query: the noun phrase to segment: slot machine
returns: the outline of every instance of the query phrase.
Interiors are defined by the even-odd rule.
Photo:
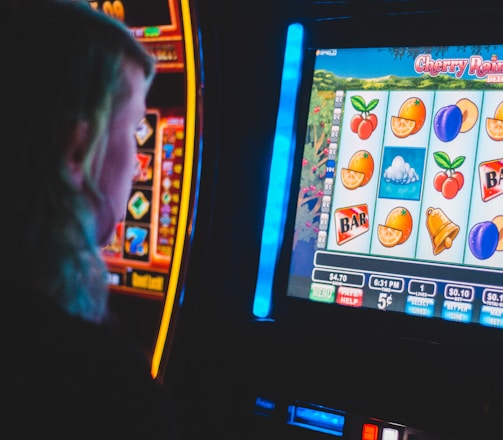
[[[111,307],[129,333],[143,345],[152,358],[152,375],[156,377],[166,356],[181,300],[184,282],[183,271],[190,245],[190,232],[193,222],[198,181],[200,116],[198,112],[201,96],[201,87],[197,56],[197,38],[193,33],[194,14],[188,1],[171,0],[139,2],[124,0],[109,1],[90,1],[91,6],[124,22],[135,36],[156,59],[156,74],[147,99],[147,111],[136,132],[137,150],[137,167],[124,221],[116,225],[114,237],[102,250],[109,272],[109,283],[111,294]]]
[[[165,377],[177,377],[183,428],[189,439],[215,433],[219,438],[274,439],[430,440],[499,437],[502,414],[500,372],[503,359],[503,178],[503,40],[498,29],[503,7],[488,1],[444,5],[427,1],[410,2],[336,1],[261,2],[246,6],[240,19],[224,20],[225,2],[200,2],[202,36],[218,35],[218,44],[204,38],[207,91],[205,98],[205,147],[218,149],[215,172],[208,172],[214,186],[201,192],[201,200],[211,200],[211,224],[194,233],[196,269],[189,268],[186,301],[180,322],[180,335]]]

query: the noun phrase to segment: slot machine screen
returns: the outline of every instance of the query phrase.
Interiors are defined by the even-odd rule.
[[[116,0],[112,1],[106,0],[89,0],[90,5],[95,8],[101,10],[105,13],[121,20],[131,27],[146,27],[164,25],[166,26],[173,25],[174,19],[174,0],[159,0],[149,1],[148,4],[131,0]]]
[[[135,37],[156,60],[156,74],[147,99],[148,109],[135,134],[137,145],[137,167],[124,221],[117,224],[113,238],[101,251],[109,268],[108,279],[111,291],[163,300],[169,282],[178,223],[185,152],[185,98],[183,94],[185,65],[179,5],[175,0],[152,0],[145,4],[127,0],[107,1],[89,1],[92,7],[125,23]]]
[[[112,1],[106,0],[89,0],[90,6],[125,23],[130,29],[134,36],[142,43],[152,56],[156,57],[157,65],[156,70],[160,73],[184,72],[184,61],[181,20],[180,16],[178,0],[150,0],[148,4],[131,0],[116,0]]]
[[[162,298],[166,290],[174,245],[180,198],[183,162],[184,120],[181,111],[150,108],[140,124],[135,135],[137,143],[137,169],[133,181],[133,186],[127,206],[125,220],[117,224],[114,236],[109,244],[102,251],[109,268],[109,284],[113,290],[126,293],[131,293]]]
[[[282,252],[290,269],[283,280],[287,298],[301,301],[299,314],[307,313],[306,301],[323,309],[338,308],[384,311],[403,320],[438,321],[503,329],[503,45],[474,42],[470,44],[446,44],[444,39],[431,37],[428,43],[407,46],[364,44],[360,40],[353,48],[347,37],[341,38],[341,46],[313,45],[308,56],[308,92],[304,92],[304,109],[299,110],[297,152],[289,209],[293,214],[287,222],[288,238]],[[334,22],[331,40],[339,29],[343,36],[345,27]]]

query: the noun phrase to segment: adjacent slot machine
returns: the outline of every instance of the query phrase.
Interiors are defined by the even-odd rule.
[[[184,282],[183,269],[188,254],[198,180],[199,145],[198,141],[199,119],[196,97],[201,98],[199,67],[195,51],[196,39],[192,31],[193,11],[188,1],[170,0],[154,0],[146,2],[117,0],[112,1],[90,1],[91,6],[124,22],[134,35],[156,59],[156,75],[147,99],[147,111],[136,132],[137,150],[137,170],[133,180],[133,186],[126,210],[125,220],[117,225],[114,238],[101,250],[109,268],[109,284],[112,295],[111,306],[129,331],[144,344],[147,350],[152,350],[152,375],[157,376],[163,357],[167,354],[169,342],[168,331],[173,328]]]

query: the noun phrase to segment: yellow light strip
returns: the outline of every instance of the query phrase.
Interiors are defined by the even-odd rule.
[[[185,282],[180,279],[181,273],[181,267],[185,242],[188,236],[188,225],[192,180],[194,151],[195,145],[196,101],[197,92],[196,87],[195,60],[194,45],[189,0],[180,0],[183,31],[183,39],[185,48],[186,92],[185,148],[184,153],[183,179],[182,184],[179,216],[175,239],[172,263],[162,317],[152,359],[151,374],[153,378],[157,378],[165,348],[170,323],[179,282]]]

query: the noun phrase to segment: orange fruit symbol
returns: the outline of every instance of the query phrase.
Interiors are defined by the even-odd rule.
[[[359,150],[352,156],[348,164],[348,169],[359,172],[364,174],[364,178],[361,185],[365,185],[371,178],[373,174],[374,168],[374,161],[372,156],[369,151],[363,150]]]
[[[500,102],[495,111],[494,115],[494,119],[496,119],[503,120],[503,102]]]
[[[371,179],[374,169],[374,161],[372,155],[367,150],[358,150],[350,159],[347,168],[341,168],[341,181],[346,188],[352,190],[364,185]]]
[[[501,120],[493,118],[487,118],[486,121],[486,130],[490,138],[496,141],[499,141],[503,140],[503,120]]]
[[[415,134],[423,127],[426,117],[426,109],[423,101],[419,98],[415,97],[411,97],[406,100],[402,105],[399,110],[398,117],[406,119],[415,121],[415,126],[411,134]]]
[[[417,123],[413,120],[408,119],[394,116],[391,116],[391,127],[392,131],[396,137],[400,138],[404,138],[410,136],[414,132]]]
[[[424,103],[420,98],[415,97],[411,97],[404,101],[400,108],[397,116],[392,116],[391,123],[392,132],[399,138],[403,138],[416,133],[423,127],[426,117],[426,109]]]
[[[382,245],[386,247],[393,247],[400,243],[403,234],[400,230],[389,227],[382,225],[378,225],[378,238]]]
[[[410,212],[404,207],[399,206],[390,211],[386,218],[385,225],[379,225],[378,230],[378,238],[383,246],[390,247],[395,245],[404,243],[409,237],[412,231],[413,221]]]
[[[344,186],[348,189],[352,190],[357,188],[362,185],[362,183],[365,177],[364,173],[345,168],[341,168],[341,180]]]
[[[495,141],[499,141],[503,140],[503,102],[501,102],[496,109],[494,116],[494,118],[486,118],[486,130],[489,137]]]

